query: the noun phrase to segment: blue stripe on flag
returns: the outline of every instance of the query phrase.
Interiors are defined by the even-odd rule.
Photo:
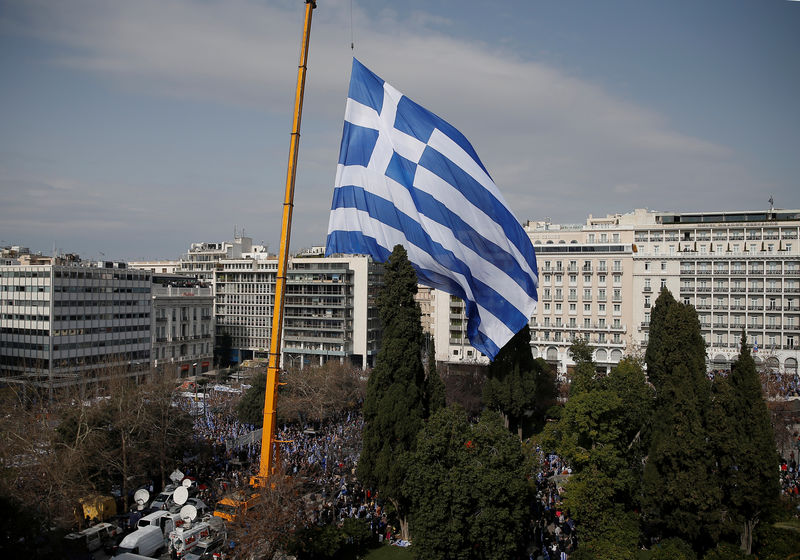
[[[535,262],[535,255],[530,239],[521,227],[509,209],[475,179],[434,149],[428,147],[424,151],[419,164],[450,183],[457,185],[459,190],[476,206],[491,216],[494,220],[503,230],[507,239],[513,243],[529,263]]]
[[[497,316],[515,317],[519,321],[528,319],[504,297],[491,287],[474,277],[468,265],[454,255],[452,251],[435,242],[419,223],[396,208],[391,202],[367,192],[363,188],[356,186],[341,186],[334,191],[335,208],[354,208],[364,212],[387,226],[402,232],[408,241],[432,256],[434,260],[444,267],[469,279],[475,301],[480,301],[482,306]],[[453,284],[451,283],[440,288],[452,293]],[[466,292],[460,288],[462,298],[466,297]],[[420,271],[421,267],[417,264],[415,268]],[[431,274],[431,280],[435,279]]]

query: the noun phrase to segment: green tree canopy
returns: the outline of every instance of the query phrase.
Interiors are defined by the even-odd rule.
[[[488,407],[499,411],[507,428],[513,423],[517,425],[518,437],[522,438],[522,420],[524,414],[535,411],[542,402],[552,382],[550,378],[551,373],[542,361],[533,359],[530,344],[531,340],[529,326],[525,325],[501,350],[487,368],[487,377],[483,391],[484,404]]]
[[[729,377],[715,380],[712,413],[712,435],[721,478],[724,505],[731,522],[737,526],[742,549],[749,555],[752,548],[753,530],[765,512],[776,506],[779,494],[779,485],[776,475],[779,461],[770,418],[755,365],[743,332],[739,357],[733,364]]]
[[[525,461],[519,441],[505,429],[496,413],[486,411],[477,424],[469,424],[463,409],[454,406],[440,410],[432,416],[420,433],[416,450],[412,456],[409,479],[413,502],[414,554],[416,558],[435,559],[505,559],[517,557],[524,542],[524,532],[528,515],[529,489],[525,479]]]
[[[643,476],[642,501],[646,522],[664,537],[679,537],[692,544],[695,550],[701,552],[713,547],[719,534],[722,515],[719,481],[716,475],[714,455],[711,448],[707,417],[710,409],[710,387],[705,370],[705,344],[700,332],[700,325],[693,307],[676,302],[665,288],[657,300],[652,315],[658,319],[651,322],[649,343],[646,354],[647,372],[656,389],[656,405],[648,454]]]

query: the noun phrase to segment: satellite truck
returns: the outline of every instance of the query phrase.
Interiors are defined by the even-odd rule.
[[[183,486],[175,490],[173,498],[177,504],[182,505],[179,515],[180,519],[175,522],[176,527],[168,533],[168,539],[170,552],[174,551],[177,558],[182,558],[202,541],[206,542],[208,538],[220,538],[224,540],[227,536],[223,519],[213,515],[206,515],[200,521],[196,522],[198,515],[197,509],[192,504],[186,504],[188,497],[188,489]]]

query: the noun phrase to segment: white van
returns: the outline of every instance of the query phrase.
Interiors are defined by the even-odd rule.
[[[125,553],[131,553],[151,557],[157,556],[157,552],[164,547],[164,537],[159,526],[149,526],[140,528],[124,537],[117,548],[118,554]]]
[[[164,510],[159,510],[151,513],[141,518],[137,524],[137,528],[142,528],[150,526],[159,527],[165,539],[165,544],[168,536],[175,527],[176,525],[175,520],[180,520],[179,516],[168,511]]]
[[[166,486],[162,492],[154,499],[150,505],[150,509],[167,509],[174,504],[173,498],[174,492],[177,486],[172,484]]]

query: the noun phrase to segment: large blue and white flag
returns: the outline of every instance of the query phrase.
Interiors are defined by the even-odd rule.
[[[509,339],[528,323],[536,308],[538,275],[533,246],[466,138],[451,125],[409,99],[354,58],[325,254],[370,254],[377,262],[385,262],[397,243],[404,246],[421,284],[440,289],[465,300],[469,340],[474,347],[492,359]]]

